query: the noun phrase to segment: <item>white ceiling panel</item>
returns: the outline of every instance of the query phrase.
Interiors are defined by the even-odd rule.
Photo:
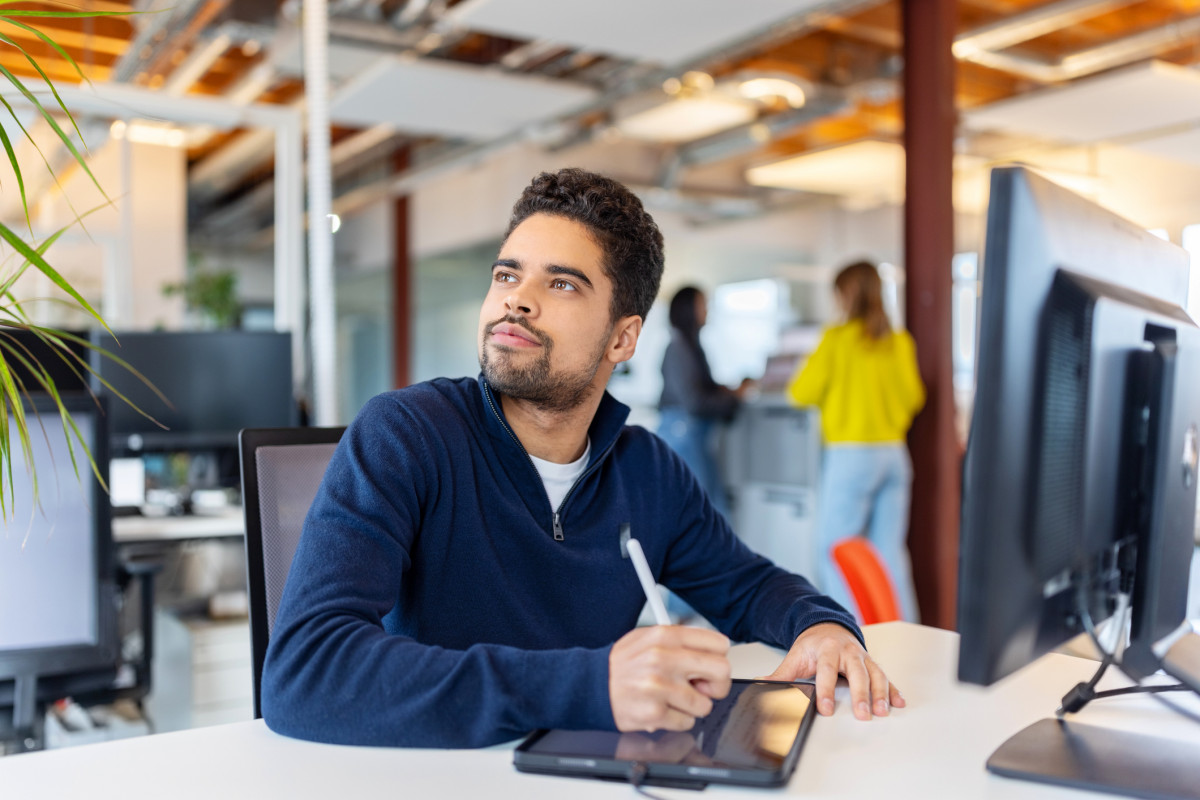
[[[592,100],[596,95],[592,90],[537,77],[512,75],[473,66],[431,61],[407,61],[388,56],[337,92],[331,102],[331,116],[336,123],[362,126],[389,124],[406,133],[484,140],[503,135],[538,120],[565,113]]]
[[[1062,88],[1048,89],[965,112],[964,123],[972,130],[990,130],[1069,142],[1081,143],[1115,139],[1173,126],[1200,119],[1200,70],[1155,61],[1078,82]]]
[[[1190,130],[1128,144],[1127,148],[1143,153],[1190,164],[1200,166],[1200,126]]]
[[[830,4],[828,0],[553,0],[467,0],[450,11],[455,23],[472,29],[521,39],[549,40],[583,50],[669,65],[682,63],[739,38],[754,33],[795,14]]]

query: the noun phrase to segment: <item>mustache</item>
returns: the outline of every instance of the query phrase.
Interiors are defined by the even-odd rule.
[[[518,326],[524,329],[534,336],[540,344],[547,347],[553,344],[549,336],[530,325],[524,317],[515,316],[510,314],[505,316],[490,323],[485,327],[484,334],[485,338],[492,333],[493,329],[498,325],[504,323]]]

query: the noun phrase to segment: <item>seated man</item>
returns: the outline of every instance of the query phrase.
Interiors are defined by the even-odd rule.
[[[637,198],[616,181],[575,169],[537,176],[516,203],[479,317],[479,379],[435,380],[377,396],[365,405],[340,442],[307,518],[273,631],[264,669],[262,707],[268,726],[281,733],[330,743],[467,748],[511,740],[539,727],[621,730],[687,730],[730,688],[729,639],[761,641],[789,650],[773,679],[816,678],[819,712],[833,713],[833,688],[839,672],[848,677],[855,716],[866,719],[904,701],[865,651],[852,616],[810,584],[744,547],[678,456],[652,433],[624,424],[629,410],[604,391],[614,366],[631,358],[663,271],[662,235]],[[640,541],[656,578],[701,612],[722,632],[675,626],[634,627],[645,599],[632,563],[622,555],[622,526]]]

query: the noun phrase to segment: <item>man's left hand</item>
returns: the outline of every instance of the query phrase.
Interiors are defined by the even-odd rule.
[[[796,640],[778,668],[766,678],[773,680],[803,680],[815,677],[817,707],[820,714],[828,716],[834,712],[834,689],[839,673],[848,679],[852,707],[856,718],[868,721],[873,715],[886,717],[891,707],[903,707],[907,704],[897,688],[889,682],[883,671],[868,654],[859,641],[847,628],[835,623],[821,623],[806,629]]]

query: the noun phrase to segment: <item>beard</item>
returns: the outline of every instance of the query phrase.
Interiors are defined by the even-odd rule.
[[[573,410],[585,400],[602,360],[611,329],[600,342],[589,365],[575,372],[552,370],[551,359],[554,343],[548,335],[535,329],[521,317],[507,316],[489,323],[484,330],[480,350],[480,365],[485,379],[493,389],[512,398],[530,402],[540,410],[559,413]],[[518,325],[533,335],[541,345],[541,352],[529,363],[518,366],[516,354],[507,349],[490,344],[489,337],[494,327],[502,323]]]

